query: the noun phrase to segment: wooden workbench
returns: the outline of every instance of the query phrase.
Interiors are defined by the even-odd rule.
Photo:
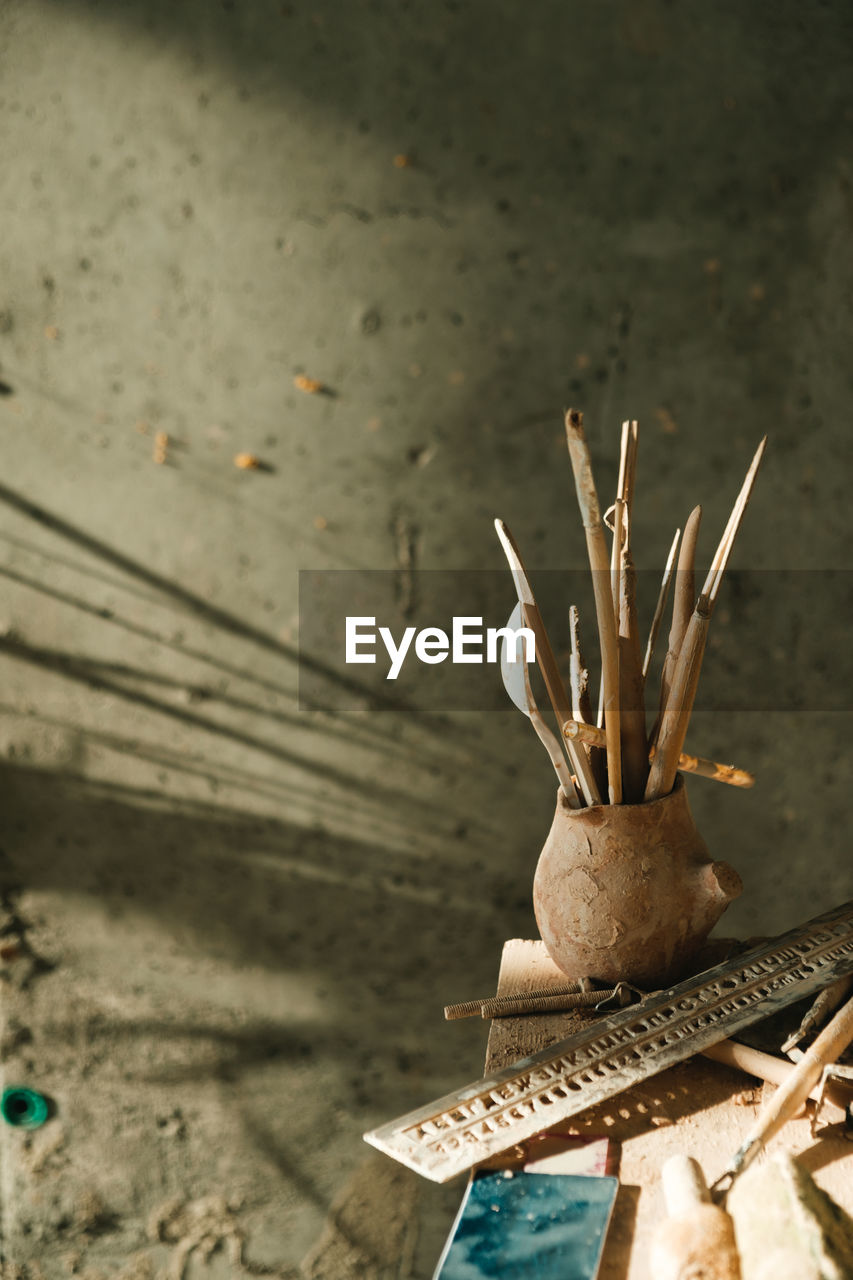
[[[698,1158],[710,1183],[719,1176],[738,1147],[760,1108],[768,1086],[743,1073],[698,1056],[651,1078],[559,1126],[583,1136],[607,1136],[616,1148],[620,1186],[600,1273],[601,1280],[650,1280],[647,1263],[650,1233],[665,1214],[658,1173],[668,1157],[681,1150]],[[817,1136],[812,1140],[808,1117],[791,1121],[769,1146],[771,1152],[781,1144],[796,1153],[818,1184],[853,1215],[853,1144],[844,1137],[841,1111],[827,1106]],[[490,1026],[485,1072],[489,1074],[565,1038],[589,1023],[581,1012],[495,1019]],[[497,994],[529,991],[566,981],[539,941],[511,940],[504,945]]]

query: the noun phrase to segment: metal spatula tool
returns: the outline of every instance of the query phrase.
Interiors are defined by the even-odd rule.
[[[572,707],[566,693],[540,610],[537,605],[518,547],[505,523],[498,519],[495,524],[497,534],[508,563],[525,623],[534,633],[537,659],[559,729],[572,717]],[[580,792],[588,805],[601,804],[601,796],[585,748],[569,742],[567,746]]]
[[[534,697],[530,683],[524,636],[517,634],[525,626],[522,614],[522,608],[519,602],[513,611],[506,625],[507,630],[515,634],[511,637],[504,635],[502,643],[500,665],[504,687],[511,700],[530,720],[540,740],[546,748],[568,803],[574,808],[580,807],[580,802],[560,742],[544,721]]]

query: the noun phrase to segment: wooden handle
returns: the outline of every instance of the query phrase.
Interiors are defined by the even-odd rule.
[[[711,1204],[702,1170],[696,1161],[685,1155],[675,1155],[666,1162],[662,1171],[662,1179],[669,1217],[658,1228],[652,1240],[650,1274],[656,1280],[732,1280],[742,1280],[732,1220],[725,1211]]]
[[[665,610],[670,588],[674,563],[681,533],[680,527],[675,533],[664,571],[647,643],[643,664],[643,675],[644,681],[647,676],[653,655],[662,618]]]
[[[686,523],[678,559],[673,597],[673,613],[661,678],[658,726],[665,707],[685,633],[696,601],[695,584],[695,562],[697,541],[702,514],[702,506],[696,506],[690,514]]]
[[[668,699],[661,720],[656,755],[651,767],[644,799],[649,801],[668,794],[672,790],[695,698],[707,636],[709,618],[704,597],[700,597],[685,634]]]
[[[607,755],[609,801],[620,804],[622,798],[619,699],[619,658],[616,626],[611,588],[610,562],[591,465],[591,460],[583,426],[583,414],[570,408],[565,419],[567,441],[586,538],[591,571],[600,642]]]
[[[620,731],[624,802],[630,804],[641,802],[649,771],[649,763],[643,676],[636,605],[636,572],[629,548],[623,556],[619,581],[620,597],[618,648],[619,654],[620,708]]]
[[[849,1000],[821,1033],[762,1111],[734,1159],[729,1171],[735,1175],[745,1169],[762,1147],[796,1114],[820,1079],[824,1067],[834,1062],[853,1039],[853,1000]]]

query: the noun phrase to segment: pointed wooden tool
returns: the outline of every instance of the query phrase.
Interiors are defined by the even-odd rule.
[[[662,712],[656,752],[651,768],[644,798],[647,802],[669,793],[673,786],[695,698],[710,619],[726,567],[751,494],[766,444],[766,435],[757,449],[731,514],[684,636],[666,704]]]
[[[820,1079],[825,1067],[837,1061],[853,1039],[853,1000],[849,1000],[836,1014],[796,1065],[783,1084],[766,1103],[745,1139],[714,1187],[718,1194],[726,1193],[737,1176],[748,1167],[755,1157],[786,1122],[796,1114]]]
[[[665,610],[670,589],[676,553],[679,541],[681,530],[677,529],[670,549],[665,568],[647,643],[643,664],[642,674],[645,681],[651,663],[663,614]]]
[[[495,519],[495,527],[511,571],[525,624],[534,632],[537,661],[543,676],[550,701],[559,727],[571,717],[571,707],[563,685],[546,630],[516,544],[508,528],[501,519]],[[601,803],[601,797],[584,747],[579,744],[571,756],[573,766],[586,803],[592,805]]]
[[[693,509],[687,520],[678,560],[673,598],[673,613],[661,678],[658,716],[651,737],[652,742],[656,743],[663,709],[666,704],[683,640],[696,602],[695,575],[695,556],[702,511],[701,505]]]

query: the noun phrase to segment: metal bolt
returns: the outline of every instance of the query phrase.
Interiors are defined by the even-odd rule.
[[[479,1015],[484,1006],[500,1008],[509,1003],[551,996],[566,996],[587,992],[601,996],[608,993],[593,993],[590,979],[583,978],[575,982],[509,995],[492,997],[446,1006],[444,1010],[445,1020],[452,1020]],[[485,1016],[495,1016],[489,1013]]]

